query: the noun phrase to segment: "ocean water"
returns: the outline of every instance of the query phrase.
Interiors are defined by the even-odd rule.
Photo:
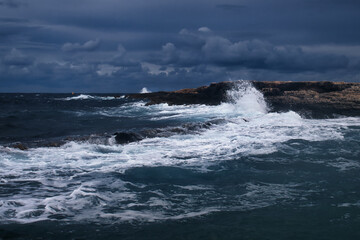
[[[187,106],[169,106],[165,104],[146,106],[146,102],[128,99],[120,94],[0,94],[0,239],[245,239],[360,239],[360,117],[342,117],[331,119],[307,119],[295,112],[272,112],[261,94],[247,82],[239,82],[236,88],[228,92],[228,101],[216,106],[195,105]],[[114,134],[121,132],[142,134],[142,140],[121,144],[117,143]]]

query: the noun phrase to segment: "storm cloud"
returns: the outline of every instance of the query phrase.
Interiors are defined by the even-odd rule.
[[[12,66],[27,66],[32,64],[33,62],[33,58],[26,56],[23,53],[16,49],[12,49],[9,54],[5,55],[5,56],[3,60],[4,64]]]
[[[73,43],[66,43],[62,46],[62,50],[66,52],[86,51],[93,51],[99,47],[100,43],[99,39],[95,39],[97,40],[90,40],[84,43],[85,44]]]
[[[15,0],[3,0],[1,1],[0,2],[0,6],[3,6],[13,8],[17,8],[21,6],[22,4],[23,6],[23,2]]]
[[[263,0],[223,1],[218,0],[180,1],[125,1],[105,0],[100,2],[95,0],[81,1],[27,0],[0,0],[0,92],[7,92],[62,92],[66,91],[109,92],[135,92],[144,87],[154,91],[191,87],[231,79],[312,81],[317,80],[344,81],[360,81],[360,27],[359,2],[351,0],[293,0],[289,1],[281,0],[267,1]]]

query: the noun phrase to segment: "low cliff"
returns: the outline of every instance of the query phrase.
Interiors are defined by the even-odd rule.
[[[272,111],[287,111],[292,110],[298,112],[303,115],[309,117],[332,117],[337,115],[354,116],[360,116],[360,83],[330,82],[290,82],[268,81],[252,81],[253,86],[263,94]],[[149,105],[153,104],[166,103],[170,105],[199,104],[216,105],[226,101],[226,92],[234,87],[235,82],[222,82],[218,83],[213,83],[210,85],[192,89],[186,89],[170,92],[160,92],[141,94],[129,94],[127,97],[137,99],[147,99]]]

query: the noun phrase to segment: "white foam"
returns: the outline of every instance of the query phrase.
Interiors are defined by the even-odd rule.
[[[118,108],[106,109],[101,114],[119,114],[130,116],[147,116],[154,121],[169,118],[210,120],[216,118],[226,119],[225,123],[213,126],[196,135],[176,135],[165,138],[151,138],[124,145],[117,145],[113,137],[109,139],[108,144],[95,144],[87,142],[70,142],[58,148],[32,148],[26,151],[5,147],[0,147],[1,166],[0,171],[0,184],[8,184],[15,180],[41,182],[41,190],[27,190],[25,187],[18,193],[2,197],[0,204],[0,221],[7,220],[26,222],[43,220],[58,214],[66,215],[68,219],[79,220],[104,219],[127,221],[137,220],[144,221],[154,221],[164,219],[179,219],[197,216],[224,209],[220,206],[202,207],[201,202],[193,193],[206,191],[211,193],[214,200],[223,197],[214,191],[212,186],[190,184],[183,186],[175,185],[178,192],[172,195],[161,191],[152,191],[152,197],[140,202],[142,192],[148,185],[129,183],[107,176],[108,173],[122,173],[134,167],[172,166],[195,169],[199,171],[209,171],[210,167],[222,161],[239,159],[243,156],[254,156],[276,152],[281,144],[291,140],[322,141],[344,139],[344,130],[351,126],[360,126],[360,118],[326,119],[322,120],[310,119],[302,119],[296,112],[278,113],[267,113],[267,106],[261,94],[246,83],[240,83],[237,89],[228,92],[228,96],[231,102],[215,106],[194,105],[190,106],[169,106],[165,104],[146,106],[141,102],[125,104]],[[269,206],[277,202],[290,200],[297,194],[295,185],[255,183],[247,183],[242,186],[245,193],[230,201],[227,209],[244,211]],[[358,162],[343,159],[322,163],[338,168],[342,171],[360,167]],[[108,206],[117,206],[118,210],[114,212],[104,211]],[[100,175],[89,179],[85,178],[91,173]],[[135,189],[141,189],[138,193]]]
[[[118,97],[112,96],[96,96],[83,94],[79,94],[81,95],[69,97],[57,99],[60,100],[68,101],[75,100],[87,100],[91,99],[98,100],[113,100],[118,98],[121,99],[125,97],[124,95]]]
[[[142,101],[122,104],[118,107],[112,107],[99,109],[98,111],[84,112],[79,112],[78,115],[101,115],[109,117],[117,117],[121,116],[126,117],[147,117],[154,121],[169,119],[194,120],[207,120],[213,118],[226,118],[230,119],[239,116],[250,117],[265,114],[268,108],[266,103],[261,93],[253,87],[250,82],[244,81],[238,81],[233,90],[227,92],[227,97],[228,101],[216,106],[200,105],[186,105],[170,106],[167,104],[159,104],[148,106]],[[95,96],[85,95],[78,99],[94,98]],[[78,97],[71,97],[70,100]]]
[[[353,203],[342,203],[337,205],[337,207],[360,207],[360,201]]]
[[[143,87],[140,92],[140,93],[144,94],[145,93],[151,93],[151,91],[150,91],[145,87]]]
[[[231,107],[237,112],[250,113],[255,112],[264,114],[268,112],[268,107],[266,102],[262,94],[256,89],[252,86],[251,82],[247,81],[237,81],[234,88],[227,92],[227,97],[231,105],[227,107]],[[224,107],[225,103],[221,106]]]

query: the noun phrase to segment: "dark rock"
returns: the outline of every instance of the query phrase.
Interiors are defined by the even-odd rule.
[[[272,111],[287,111],[292,110],[298,112],[304,116],[317,118],[332,117],[340,115],[351,116],[360,116],[360,83],[330,82],[321,81],[313,82],[295,82],[265,81],[253,81],[252,83],[255,88],[262,92],[267,102],[270,106]],[[126,96],[130,98],[148,100],[148,105],[163,103],[171,105],[197,104],[216,105],[226,101],[226,92],[235,86],[237,82],[222,82],[218,83],[213,83],[209,86],[205,86],[192,89],[186,89],[170,92],[160,92],[141,94],[130,94]]]
[[[122,144],[126,144],[132,142],[140,141],[143,137],[136,133],[126,132],[118,132],[120,133],[115,133],[115,139],[117,143]]]
[[[65,144],[65,142],[58,141],[60,142],[49,142],[44,144],[43,146],[46,147],[59,147]]]
[[[226,92],[232,88],[235,83],[231,82],[222,82],[218,83],[213,83],[209,86],[205,86],[193,89],[184,89],[172,92],[159,92],[139,94],[130,94],[126,96],[134,99],[148,99],[149,101],[146,105],[151,105],[155,104],[166,103],[170,105],[196,104],[218,105],[222,102],[226,101]]]
[[[118,144],[125,144],[133,142],[139,141],[146,138],[165,137],[169,137],[174,135],[195,134],[199,133],[204,130],[209,128],[213,125],[222,124],[227,120],[221,119],[216,119],[202,123],[187,123],[177,127],[156,128],[154,129],[145,129],[138,132],[119,132],[115,133],[115,139]]]
[[[332,117],[339,115],[350,116],[360,116],[360,83],[328,82],[253,82],[253,84],[257,89],[263,93],[266,100],[270,105],[273,111],[285,111],[292,110],[298,112],[306,117],[313,117],[317,118]]]
[[[28,150],[28,147],[25,145],[20,143],[16,143],[18,144],[15,144],[10,147],[15,148],[22,150]]]

